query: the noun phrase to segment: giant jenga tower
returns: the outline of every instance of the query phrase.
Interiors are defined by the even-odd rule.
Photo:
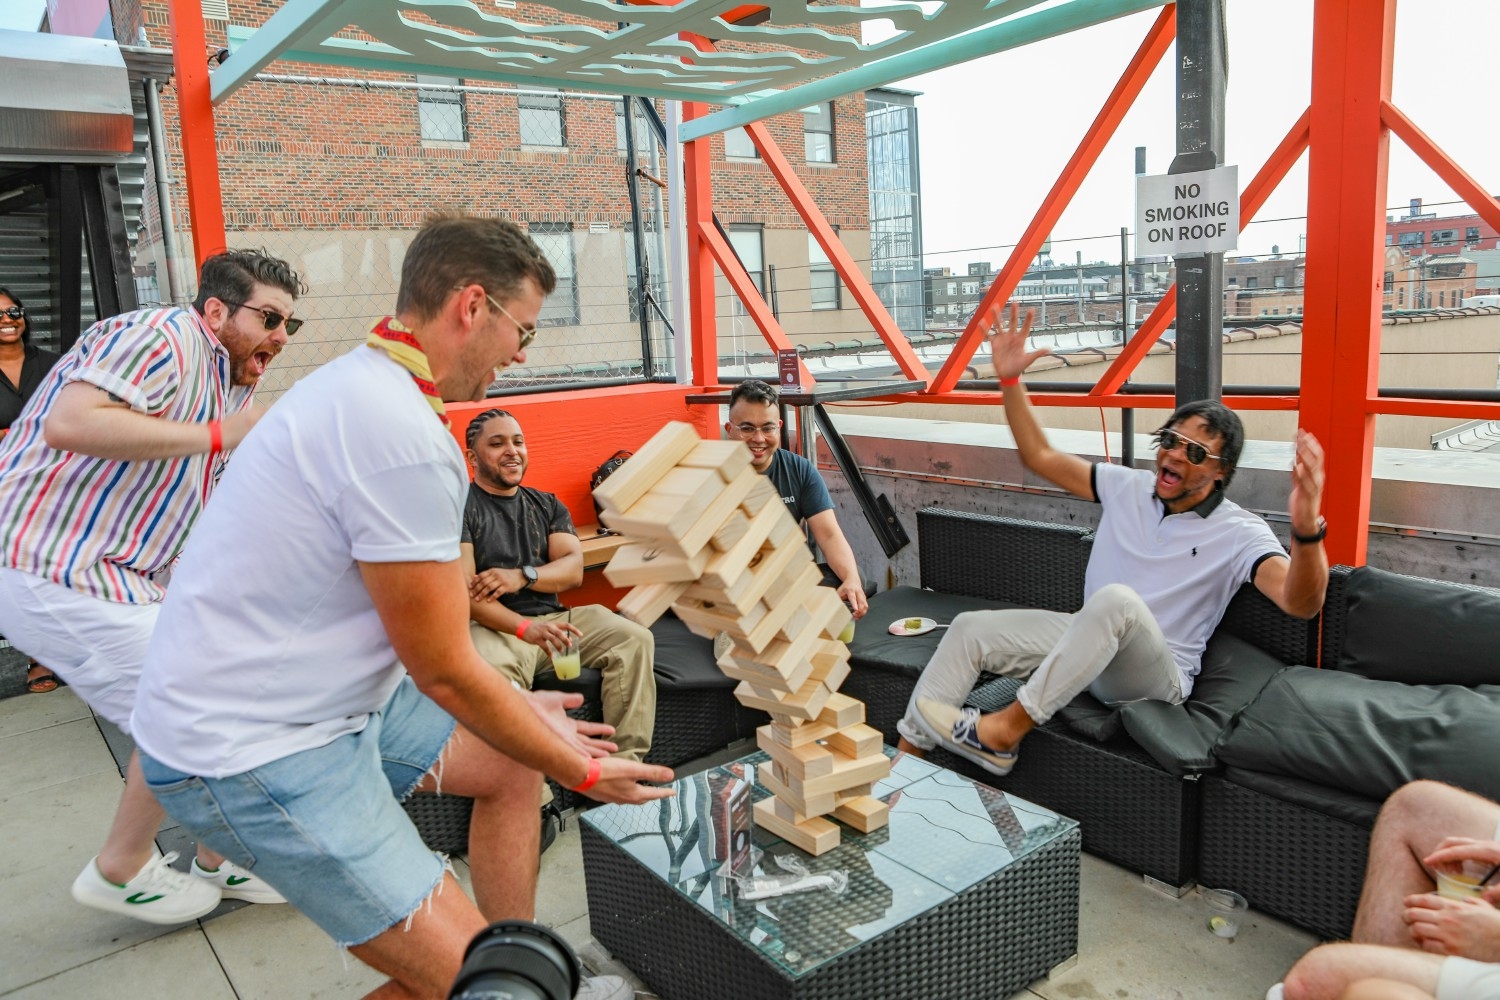
[[[737,441],[702,440],[689,423],[669,423],[594,491],[605,524],[629,539],[604,570],[611,585],[633,588],[618,605],[619,613],[647,627],[669,608],[696,634],[711,638],[726,632],[735,642],[717,665],[739,683],[734,694],[744,705],[769,712],[772,722],[757,730],[757,743],[773,760],[762,781],[774,794],[755,805],[756,823],[815,856],[835,848],[840,840],[839,828],[824,817],[829,814],[865,833],[885,825],[888,807],[871,795],[872,785],[890,773],[879,732],[863,724],[864,703],[836,692],[849,672],[847,646],[837,638],[852,618],[834,590],[819,585],[821,575],[797,526],[767,478],[751,468],[749,450]]]

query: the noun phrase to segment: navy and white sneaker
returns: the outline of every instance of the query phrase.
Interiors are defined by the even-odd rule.
[[[1017,751],[1001,752],[985,746],[977,737],[977,725],[981,712],[973,706],[957,707],[926,698],[918,698],[916,704],[918,719],[929,736],[951,751],[973,762],[991,773],[1002,777],[1008,775],[1014,766],[1018,756]]]

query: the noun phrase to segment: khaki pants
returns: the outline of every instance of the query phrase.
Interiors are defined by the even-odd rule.
[[[578,642],[583,666],[600,670],[604,721],[615,727],[614,742],[619,746],[616,756],[641,761],[649,750],[654,724],[656,696],[653,668],[654,638],[650,630],[623,618],[603,606],[591,605],[571,609],[571,622],[583,633]],[[471,622],[471,636],[480,656],[500,673],[531,690],[535,676],[552,672],[550,657],[543,648]],[[567,611],[535,617],[538,621],[554,621],[567,618]]]

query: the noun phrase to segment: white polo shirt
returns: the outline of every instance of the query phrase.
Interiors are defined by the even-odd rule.
[[[142,751],[171,768],[208,778],[231,776],[361,730],[389,698],[404,675],[356,563],[457,561],[467,478],[461,451],[408,374],[381,351],[360,347],[302,379],[257,425],[242,443],[184,551],[147,652],[131,726]]]
[[[1107,584],[1122,583],[1135,590],[1151,610],[1182,673],[1184,697],[1190,692],[1207,640],[1221,620],[1230,600],[1267,557],[1287,555],[1263,519],[1216,493],[1190,511],[1169,515],[1154,493],[1155,473],[1101,462],[1093,467],[1093,490],[1103,509],[1086,572],[1085,601]]]

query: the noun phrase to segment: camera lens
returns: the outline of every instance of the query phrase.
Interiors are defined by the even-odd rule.
[[[507,921],[493,924],[475,936],[467,948],[463,964],[450,994],[450,1000],[572,1000],[580,986],[581,974],[577,960],[568,944],[551,929],[526,921]]]

